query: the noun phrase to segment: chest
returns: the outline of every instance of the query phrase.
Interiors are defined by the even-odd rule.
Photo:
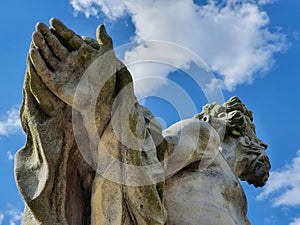
[[[201,170],[197,170],[196,168],[186,168],[171,178],[166,183],[166,205],[169,217],[168,224],[170,225],[183,224],[193,224],[218,225],[225,224],[230,225],[245,224],[245,219],[247,208],[247,201],[243,190],[237,178],[225,161],[217,157],[215,161],[205,169]]]

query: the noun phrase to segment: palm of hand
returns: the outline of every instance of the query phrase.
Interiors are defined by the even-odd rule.
[[[33,35],[33,45],[29,54],[29,60],[31,65],[31,70],[37,74],[48,88],[59,98],[68,105],[73,106],[73,101],[77,85],[90,64],[99,56],[103,55],[108,50],[112,49],[112,43],[111,39],[106,32],[104,26],[99,26],[97,30],[97,38],[99,43],[93,39],[81,37],[77,35],[58,20],[53,18],[50,22],[51,26],[50,30],[46,25],[41,23],[37,24],[36,31]]]

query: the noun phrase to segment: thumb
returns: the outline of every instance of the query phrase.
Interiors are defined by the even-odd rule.
[[[113,43],[111,38],[107,33],[104,25],[102,24],[98,26],[96,33],[97,40],[99,44],[103,46],[106,50],[111,50],[113,47]]]

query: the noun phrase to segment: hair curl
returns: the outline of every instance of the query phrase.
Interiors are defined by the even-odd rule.
[[[229,132],[235,134],[240,134],[240,135],[244,134],[248,124],[255,133],[255,126],[253,123],[253,116],[252,111],[248,110],[246,107],[238,97],[234,96],[222,105],[220,105],[217,103],[208,104],[204,106],[201,113],[195,116],[195,118],[208,122],[214,127],[211,117],[215,120],[215,119],[226,122],[226,133]]]

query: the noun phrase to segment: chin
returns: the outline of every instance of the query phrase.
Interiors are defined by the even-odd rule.
[[[256,187],[263,187],[266,183],[268,181],[269,175],[269,171],[271,167],[269,162],[268,160],[264,160],[264,161],[260,159],[261,160],[255,160],[251,165],[240,177],[241,180],[243,180],[247,181],[248,184],[252,184]]]
[[[265,164],[256,168],[254,173],[247,174],[244,179],[245,180],[250,184],[252,184],[256,187],[263,187],[266,183],[268,180],[269,176],[269,172],[270,168],[269,164]]]
[[[268,178],[264,179],[258,179],[253,181],[253,180],[248,181],[248,180],[246,181],[250,184],[253,184],[256,188],[259,187],[263,187],[266,183],[268,179]]]

